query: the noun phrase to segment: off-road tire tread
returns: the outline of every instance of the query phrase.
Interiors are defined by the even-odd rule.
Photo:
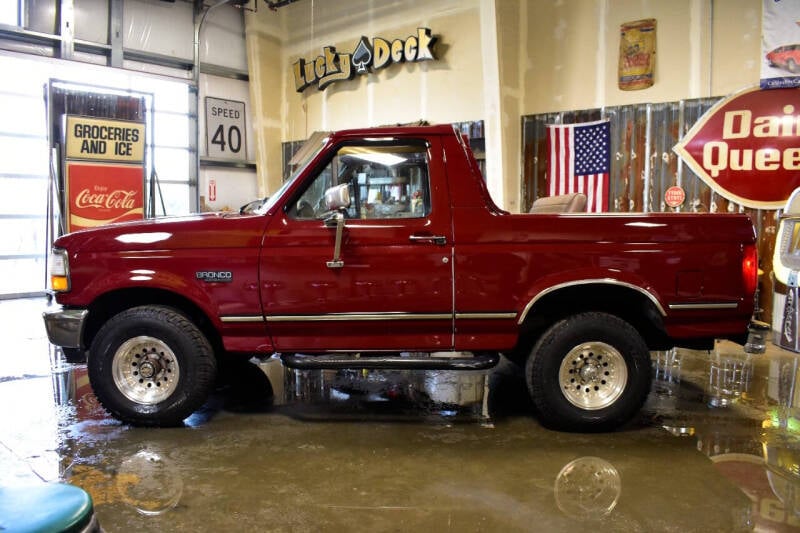
[[[630,324],[616,316],[600,312],[587,312],[568,317],[554,324],[536,342],[525,365],[526,383],[540,420],[545,426],[566,431],[595,432],[611,431],[628,422],[640,409],[648,396],[651,385],[651,366],[648,348],[641,336]],[[555,345],[561,342],[567,335],[580,335],[582,329],[608,332],[613,337],[618,337],[622,342],[608,342],[620,351],[628,363],[628,382],[622,396],[611,406],[595,411],[582,411],[568,403],[561,393],[558,381],[558,368],[565,353],[559,353]],[[560,397],[554,399],[553,382]],[[586,338],[576,343],[592,340],[611,340]]]
[[[105,410],[114,417],[128,424],[147,427],[168,427],[182,425],[183,420],[200,407],[206,400],[216,381],[217,363],[212,347],[202,332],[182,313],[170,307],[155,305],[149,305],[132,308],[115,315],[102,326],[94,340],[88,363],[90,382],[98,400]],[[154,321],[172,328],[176,334],[183,335],[192,347],[191,353],[179,354],[176,346],[172,348],[179,360],[181,375],[180,381],[182,389],[176,390],[170,398],[183,395],[183,399],[176,405],[169,406],[163,413],[137,413],[132,410],[123,410],[115,406],[114,396],[119,396],[109,372],[107,376],[102,374],[103,364],[99,365],[93,359],[104,355],[95,353],[94,348],[105,341],[110,342],[106,337],[121,334],[134,323],[141,325],[141,321],[150,322]],[[108,354],[108,361],[102,362],[110,367],[112,354]],[[122,403],[131,403],[125,397]],[[106,387],[112,390],[108,393]]]

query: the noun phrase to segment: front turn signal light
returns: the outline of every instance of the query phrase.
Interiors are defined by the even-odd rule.
[[[50,286],[53,291],[60,292],[66,292],[70,290],[70,278],[68,260],[68,255],[66,250],[54,248],[50,257]]]
[[[58,292],[65,292],[69,290],[69,281],[67,277],[63,276],[51,276],[50,280],[51,290]]]

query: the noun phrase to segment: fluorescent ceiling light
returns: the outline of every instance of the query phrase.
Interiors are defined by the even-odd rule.
[[[360,159],[384,165],[385,166],[394,166],[407,160],[404,158],[395,154],[373,152],[371,153],[355,153],[351,155]]]

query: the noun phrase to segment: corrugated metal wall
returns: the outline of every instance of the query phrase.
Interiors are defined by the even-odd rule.
[[[747,209],[716,194],[689,168],[677,156],[671,149],[678,141],[719,98],[706,98],[654,104],[644,104],[524,116],[522,120],[523,136],[523,174],[521,195],[523,212],[527,211],[535,199],[547,195],[545,172],[548,163],[545,127],[549,124],[567,124],[609,119],[611,123],[611,151],[610,212],[742,212],[750,215],[758,232],[760,263],[762,271],[759,295],[759,318],[770,322],[772,311],[773,286],[771,262],[779,211]],[[682,206],[673,209],[664,205],[665,190],[674,184],[683,187],[686,193],[686,201]]]

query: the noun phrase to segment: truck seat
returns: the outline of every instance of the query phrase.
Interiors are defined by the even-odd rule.
[[[558,195],[554,196],[544,197],[535,200],[528,213],[567,213],[584,212],[587,200],[587,196],[582,193],[572,193],[570,194]]]

